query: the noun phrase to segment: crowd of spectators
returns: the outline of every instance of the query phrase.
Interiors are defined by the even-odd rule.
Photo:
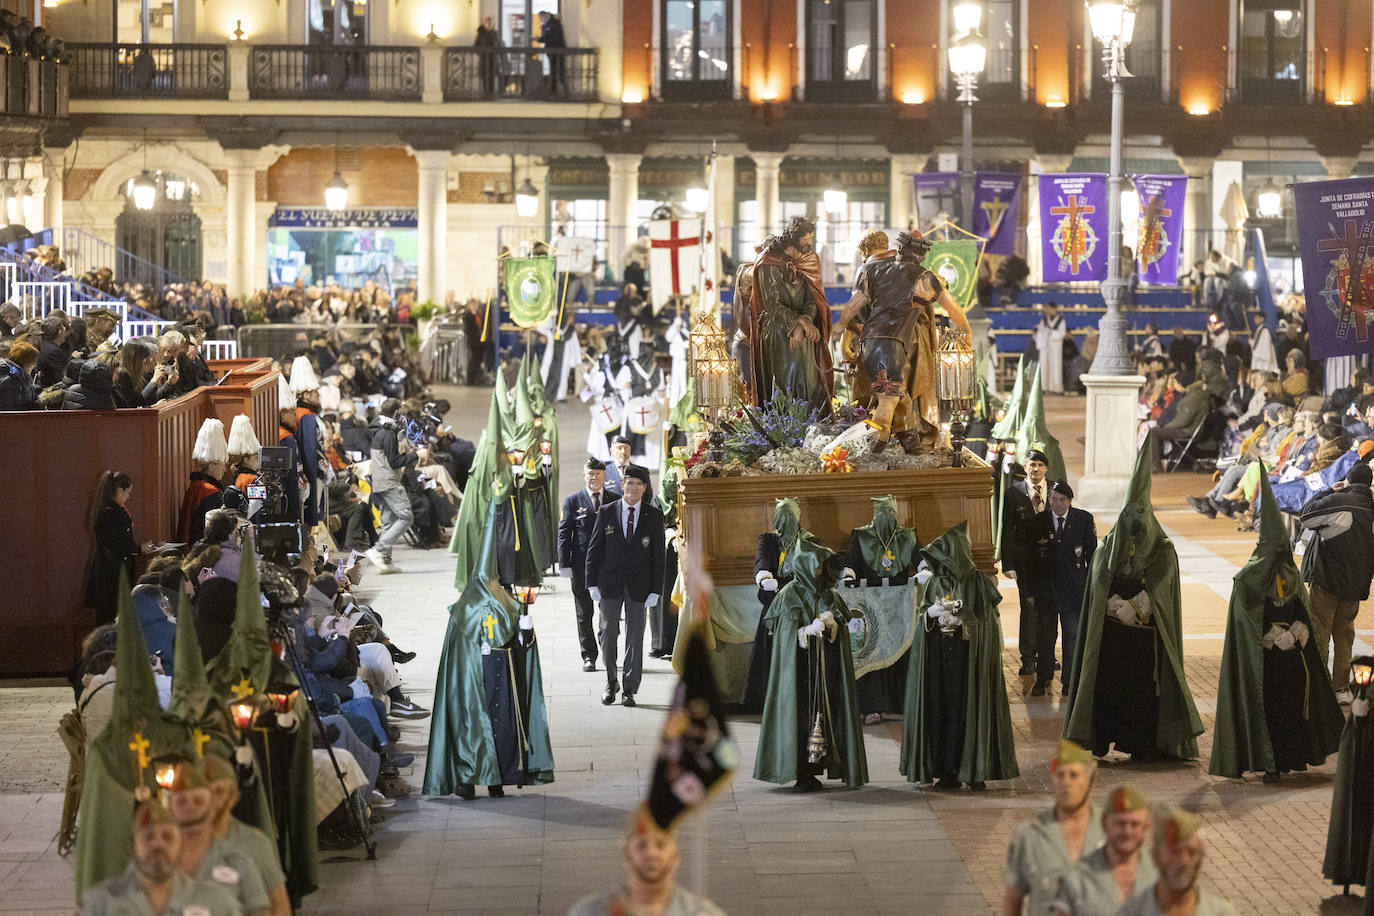
[[[1260,316],[1248,335],[1243,335],[1215,313],[1199,338],[1176,328],[1170,340],[1151,333],[1137,359],[1146,382],[1141,395],[1141,435],[1149,430],[1157,472],[1185,465],[1213,473],[1213,486],[1203,494],[1188,497],[1189,504],[1202,515],[1235,518],[1243,529],[1256,524],[1262,474],[1268,477],[1279,507],[1296,521],[1306,505],[1340,481],[1354,464],[1374,460],[1374,379],[1366,369],[1355,365],[1344,379],[1323,379],[1323,361],[1310,359],[1305,314],[1300,297],[1284,297],[1276,341]]]

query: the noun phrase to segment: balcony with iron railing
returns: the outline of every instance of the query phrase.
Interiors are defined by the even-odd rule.
[[[1277,49],[1263,42],[1232,52],[1235,79],[1227,100],[1249,104],[1301,104],[1307,102],[1313,75],[1309,70],[1310,57],[1304,52],[1293,49]]]
[[[80,98],[190,98],[223,99],[228,98],[229,84],[226,46],[210,44],[148,45],[129,43],[73,43],[66,45],[71,59],[71,94]]]
[[[48,118],[66,118],[68,106],[68,66],[60,61],[19,54],[3,54],[0,60],[0,114],[15,117]]]
[[[380,46],[254,45],[231,40],[227,45],[189,44],[69,43],[73,72],[72,95],[81,99],[132,98],[138,99],[285,100],[362,100],[416,102],[505,100],[594,103],[599,97],[598,49],[562,49]]]

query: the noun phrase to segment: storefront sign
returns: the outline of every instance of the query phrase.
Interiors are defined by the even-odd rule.
[[[418,229],[418,210],[412,207],[374,207],[333,210],[323,207],[277,207],[269,220],[268,225],[272,227],[311,229],[387,228]]]

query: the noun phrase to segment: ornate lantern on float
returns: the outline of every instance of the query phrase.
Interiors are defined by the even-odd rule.
[[[948,327],[942,334],[936,355],[937,369],[937,390],[941,412],[949,414],[949,435],[953,453],[953,467],[962,466],[962,453],[966,428],[964,416],[973,406],[976,370],[976,355],[961,330]]]
[[[698,412],[711,426],[710,438],[713,460],[723,460],[724,432],[718,426],[718,418],[736,399],[735,376],[735,364],[729,350],[728,339],[713,314],[708,313],[693,324],[690,333],[690,371],[694,384],[695,405]]]

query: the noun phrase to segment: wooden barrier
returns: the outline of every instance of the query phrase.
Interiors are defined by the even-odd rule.
[[[971,467],[844,474],[778,475],[688,479],[680,483],[681,504],[680,531],[689,549],[700,551],[704,566],[718,586],[754,583],[754,558],[758,535],[772,530],[775,500],[791,496],[800,503],[802,525],[830,549],[847,552],[852,529],[872,521],[872,498],[891,494],[896,498],[900,524],[914,527],[923,545],[961,521],[968,520],[974,561],[985,573],[994,570],[991,509],[992,468],[965,452]]]
[[[139,542],[173,540],[180,501],[190,473],[190,453],[202,420],[215,415],[228,427],[236,413],[249,413],[264,444],[276,443],[277,376],[266,359],[210,363],[221,383],[214,388],[202,388],[151,408],[113,411],[54,411],[0,412],[0,441],[6,444],[8,484],[0,490],[0,510],[7,523],[6,603],[0,614],[0,677],[64,674],[78,657],[80,642],[95,622],[84,604],[86,572],[93,545],[86,518],[98,476],[106,469],[119,469],[133,476],[134,490],[128,507]]]

